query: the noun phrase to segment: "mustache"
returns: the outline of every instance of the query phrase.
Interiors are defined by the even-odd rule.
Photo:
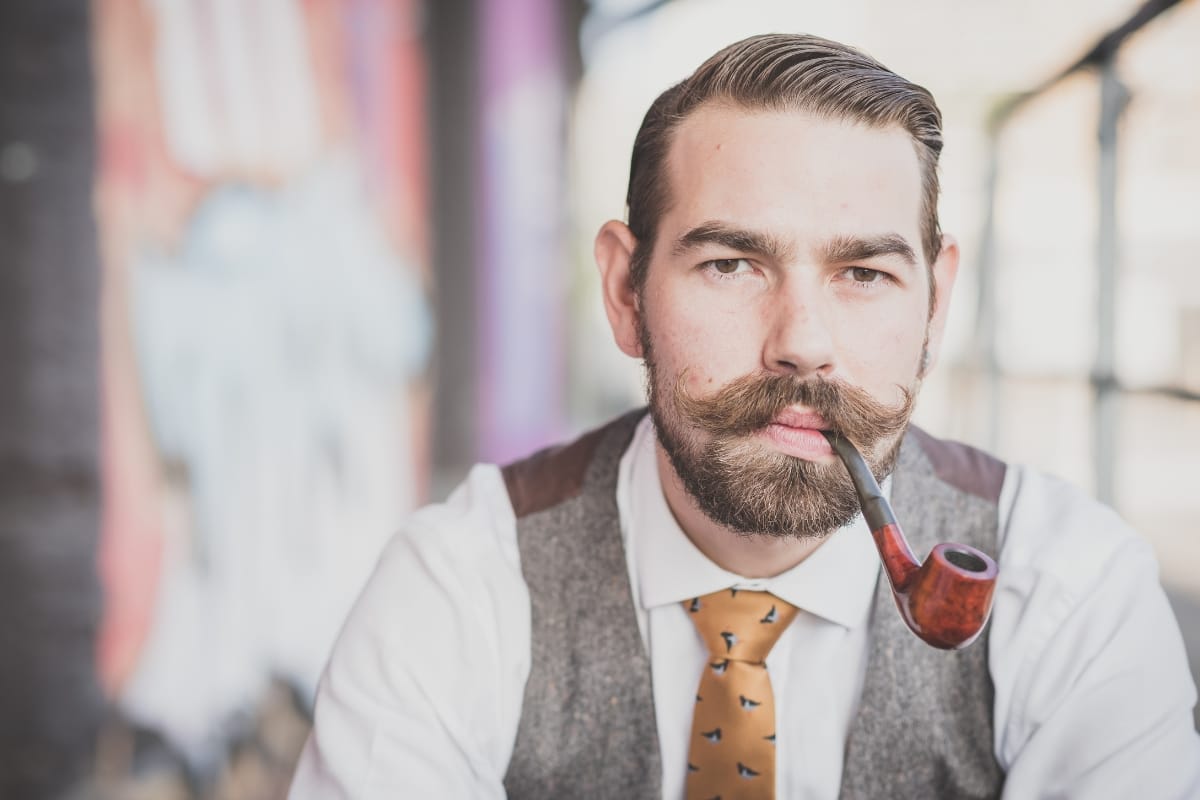
[[[910,389],[902,386],[903,400],[899,407],[888,406],[874,399],[863,390],[840,381],[831,381],[819,378],[803,379],[788,375],[744,375],[731,382],[710,397],[698,398],[690,396],[683,387],[684,373],[677,381],[674,392],[677,408],[697,426],[714,435],[747,435],[768,426],[786,409],[795,405],[804,405],[821,416],[832,430],[862,448],[903,432],[912,413],[915,397]]]

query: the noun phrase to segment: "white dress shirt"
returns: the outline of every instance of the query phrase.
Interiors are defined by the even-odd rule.
[[[1152,551],[1116,515],[1065,483],[1020,467],[1009,467],[1000,499],[999,576],[990,631],[988,662],[995,689],[994,752],[1006,775],[1004,798],[1200,798],[1200,744],[1190,715],[1196,696],[1176,622],[1160,587]],[[341,634],[318,692],[314,728],[292,783],[293,798],[502,798],[530,667],[530,598],[522,576],[513,511],[498,467],[480,464],[446,502],[417,511],[390,543]],[[617,501],[638,622],[650,658],[665,798],[683,798],[694,695],[708,654],[680,602],[730,586],[770,591],[802,610],[767,657],[777,704],[777,797],[836,799],[840,785],[845,744],[866,672],[870,606],[881,567],[862,517],[836,533],[801,564],[774,579],[749,580],[719,568],[698,551],[676,523],[661,492],[651,422],[643,419],[619,466]]]

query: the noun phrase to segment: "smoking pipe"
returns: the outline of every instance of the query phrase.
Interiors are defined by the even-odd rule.
[[[822,431],[846,467],[856,490],[864,517],[871,531],[890,583],[896,604],[904,621],[917,636],[934,647],[951,650],[964,648],[977,638],[989,618],[997,571],[996,563],[981,550],[962,544],[942,543],[935,546],[923,564],[916,559],[897,521],[893,511],[861,454],[845,437],[830,431]]]

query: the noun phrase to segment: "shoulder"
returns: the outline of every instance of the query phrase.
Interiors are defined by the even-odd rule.
[[[393,540],[394,545],[420,548],[441,547],[446,549],[448,554],[468,556],[478,550],[479,546],[492,540],[502,548],[505,528],[512,528],[514,517],[501,467],[493,464],[475,464],[464,479],[443,502],[427,505],[412,513],[402,524]]]
[[[1008,471],[1001,501],[1001,564],[1014,573],[1055,581],[1072,594],[1086,593],[1115,569],[1154,566],[1151,547],[1112,509],[1096,500],[1079,488],[1059,478],[1026,466],[1012,466]],[[1113,563],[1117,559],[1131,563]]]
[[[989,644],[989,666],[995,684],[996,753],[1009,772],[1009,788],[1019,794],[1053,785],[1064,787],[1059,793],[1086,796],[1129,796],[1136,776],[1154,776],[1154,796],[1192,796],[1178,787],[1196,776],[1186,762],[1198,753],[1190,710],[1196,697],[1178,627],[1159,581],[1157,563],[1150,545],[1112,510],[1070,483],[1030,468],[1013,466],[1009,469],[1001,502],[1002,545]]]
[[[910,427],[906,440],[906,446],[919,452],[928,462],[934,474],[942,481],[965,493],[981,498],[993,504],[998,503],[1006,474],[1006,463],[982,450],[960,442],[938,438],[914,425]]]
[[[570,443],[549,447],[523,459],[504,466],[501,471],[514,515],[518,519],[543,511],[579,495],[597,459],[619,458],[631,440],[638,424],[646,415],[646,409],[635,409],[601,426],[583,434]]]
[[[318,787],[341,785],[347,795],[490,796],[504,774],[520,713],[522,692],[529,669],[529,601],[515,540],[515,522],[498,466],[479,465],[444,503],[432,504],[413,513],[390,540],[345,623],[326,668],[316,700],[313,753],[304,766],[314,794],[329,794]]]
[[[1023,465],[1011,465],[1007,472],[999,507],[997,608],[995,630],[1010,623],[1034,626],[1045,636],[1051,636],[1057,625],[1101,595],[1158,591],[1158,569],[1152,547],[1111,508],[1101,503],[1080,488],[1060,478]]]
[[[905,441],[909,460],[922,459],[936,478],[960,491],[998,506],[1000,565],[1015,569],[1028,568],[1056,576],[1068,584],[1080,585],[1100,576],[1106,562],[1116,552],[1129,548],[1150,554],[1150,547],[1112,509],[1099,502],[1078,487],[1056,477],[1024,465],[1010,464],[983,450],[963,443],[936,437],[913,425]]]
[[[992,624],[992,664],[998,679],[1005,675],[1018,686],[1055,652],[1073,676],[1094,653],[1095,642],[1108,640],[1125,617],[1115,609],[1133,609],[1152,595],[1161,595],[1154,556],[1150,546],[1112,510],[1070,483],[1029,467],[1011,467],[1001,500],[999,570]]]
[[[444,502],[426,506],[410,514],[386,545],[343,630],[337,649],[352,658],[371,652],[405,651],[405,626],[419,626],[486,626],[498,622],[488,616],[512,615],[522,607],[524,588],[515,536],[515,523],[498,466],[478,464]],[[496,597],[504,600],[498,607]]]
[[[558,503],[576,496],[581,492],[587,469],[605,432],[605,428],[598,428],[567,444],[549,447],[503,467],[501,472],[514,515],[519,519],[549,508]]]
[[[410,515],[386,546],[342,630],[329,667],[331,677],[346,680],[376,699],[382,708],[398,708],[410,703],[413,693],[442,698],[439,704],[450,709],[458,704],[450,696],[465,690],[447,678],[460,669],[527,663],[528,597],[516,544],[515,525],[497,466],[477,465],[445,502],[426,506]],[[444,656],[430,664],[413,645],[423,641],[440,641]],[[459,676],[475,687],[480,684],[465,674]]]

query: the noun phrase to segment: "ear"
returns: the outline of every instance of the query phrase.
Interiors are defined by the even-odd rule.
[[[943,234],[941,250],[932,267],[932,274],[935,281],[935,289],[933,299],[933,309],[929,324],[928,360],[921,371],[922,377],[930,372],[937,362],[948,316],[950,299],[958,270],[960,253],[957,241],[951,236]]]
[[[600,228],[595,241],[594,252],[601,279],[601,286],[605,309],[617,346],[627,355],[636,358],[643,357],[642,349],[638,334],[638,318],[640,310],[632,282],[631,263],[637,240],[627,225],[620,221],[610,220]]]

